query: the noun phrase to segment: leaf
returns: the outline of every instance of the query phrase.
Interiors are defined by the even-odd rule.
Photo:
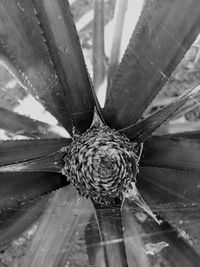
[[[135,209],[135,207],[132,207],[126,200],[123,206],[122,213],[123,222],[125,230],[125,241],[128,258],[130,266],[144,267],[163,266],[171,266],[178,267],[183,265],[188,267],[197,266],[199,261],[199,256],[190,245],[185,242],[179,235],[168,223],[164,223],[159,226],[155,221],[150,220],[139,210]]]
[[[119,63],[120,54],[121,38],[122,36],[124,23],[126,11],[127,9],[128,0],[119,0],[115,2],[114,20],[115,24],[114,28],[114,32],[113,36],[111,52],[110,59],[110,64],[108,81],[109,81],[108,89],[110,89],[112,82],[116,74]],[[109,92],[106,93],[109,94]]]
[[[156,135],[164,135],[171,134],[175,135],[176,134],[181,135],[183,132],[183,134],[186,132],[192,136],[193,134],[193,130],[196,134],[196,132],[200,131],[200,123],[198,122],[176,122],[174,123],[170,123],[164,124],[153,133]]]
[[[23,260],[21,266],[28,266],[32,267],[37,266],[47,266],[51,267],[62,266],[66,266],[66,261],[69,260],[69,256],[74,245],[75,246],[77,241],[82,235],[90,217],[93,212],[94,212],[91,201],[90,201],[85,198],[80,198],[76,190],[72,186],[68,186],[54,193],[54,194],[48,205],[48,208],[45,212],[42,218],[38,229],[33,239],[32,243],[26,256]],[[73,261],[70,265],[73,266]]]
[[[111,89],[106,102],[104,112],[106,121],[110,127],[117,129],[125,128],[136,123],[142,114],[158,93],[170,76],[173,71],[198,35],[200,31],[200,2],[197,0],[186,1],[188,0],[178,0],[174,1],[168,0],[164,1],[158,0],[147,0],[135,29],[118,70],[116,77],[113,82]]]
[[[94,99],[90,81],[88,76],[76,30],[69,7],[68,1],[62,0],[33,0],[40,23],[40,25],[44,33],[45,39],[50,52],[52,60],[59,78],[60,83],[65,90],[64,93],[66,102],[67,102],[74,127],[79,131],[83,132],[88,129],[92,121],[94,105]]]
[[[166,135],[167,138],[169,135],[169,139],[171,136],[171,138],[175,137],[187,139],[193,139],[197,140],[196,139],[198,140],[200,137],[200,128],[197,130],[196,130],[193,128],[192,130],[187,132],[188,131],[183,132],[179,132]],[[190,125],[192,127],[191,125],[194,125],[192,124],[188,124],[188,126]],[[196,124],[198,125],[197,121]]]
[[[63,159],[66,153],[62,151],[58,151],[50,155],[39,157],[32,159],[27,160],[16,163],[8,164],[1,166],[0,167],[0,173],[5,173],[10,172],[8,173],[17,172],[53,172],[62,173],[62,169],[64,165]]]
[[[30,118],[0,107],[0,128],[11,132],[15,134],[18,134],[23,135],[34,138],[53,138],[60,137],[58,133],[57,135],[53,130],[53,126],[50,125],[46,123],[40,121],[34,120]]]
[[[174,101],[162,109],[156,112],[147,118],[142,120],[134,125],[124,129],[120,130],[123,133],[127,136],[132,140],[136,140],[141,143],[145,141],[150,135],[174,114],[177,110],[183,106],[189,101],[192,99],[198,98],[200,94],[200,86],[198,86],[194,88],[195,89],[185,91],[185,92]]]
[[[60,138],[58,139],[53,139],[31,140],[18,140],[0,141],[0,165],[11,163],[18,161],[26,160],[34,158],[48,155],[60,149],[60,148],[68,146],[71,142],[71,139]]]
[[[101,206],[97,204],[94,204],[96,212],[101,239],[102,244],[104,251],[106,266],[112,267],[128,266],[126,256],[124,244],[123,234],[123,230],[121,218],[121,212],[120,207],[110,208],[111,207]]]
[[[27,88],[32,95],[44,105],[46,109],[54,115],[63,126],[67,129],[69,133],[72,133],[72,127],[71,120],[66,103],[65,89],[60,84],[55,72],[54,67],[50,58],[40,26],[35,14],[34,8],[31,0],[21,0],[17,1],[13,0],[8,1],[0,0],[0,60],[12,73],[16,77],[23,87]]]
[[[153,136],[146,142],[144,146],[143,155],[140,161],[140,166],[162,167],[164,168],[180,170],[185,171],[191,171],[196,173],[199,172],[200,174],[200,136],[198,131],[195,139],[182,134],[182,137],[174,136]],[[193,135],[194,137],[194,132]]]
[[[44,210],[45,206],[46,206],[49,195],[45,195],[45,196],[27,201],[27,202],[20,203],[17,207],[7,209],[0,212],[0,250],[2,250],[14,240],[18,237],[26,230],[40,217]]]
[[[44,172],[42,173],[39,172],[35,173],[25,173],[14,172],[10,173],[0,173],[0,185],[1,183],[0,192],[0,211],[5,210],[11,207],[16,207],[20,203],[34,198],[55,190],[66,185],[67,184],[66,177],[62,176],[61,174]]]
[[[166,221],[174,225],[173,226],[182,231],[186,231],[185,235],[186,241],[190,240],[194,247],[196,242],[200,241],[199,227],[200,217],[199,218],[200,204],[199,184],[200,182],[199,175],[194,173],[163,168],[149,167],[140,167],[140,172],[139,174],[137,186],[141,194],[145,200],[150,206],[153,211],[158,214]],[[189,235],[189,238],[186,236]]]
[[[93,31],[93,82],[96,93],[100,90],[102,84],[103,84],[105,77],[105,67],[106,63],[104,47],[104,0],[96,0],[94,3],[94,10]]]
[[[101,244],[100,234],[99,231],[96,218],[95,218],[94,214],[93,214],[90,219],[90,220],[85,229],[85,235],[86,249],[88,256],[89,264],[93,266],[105,267],[106,265],[103,248]]]

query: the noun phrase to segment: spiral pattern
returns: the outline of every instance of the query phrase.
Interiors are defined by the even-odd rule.
[[[130,183],[134,181],[138,170],[136,156],[134,149],[134,143],[130,143],[128,139],[106,126],[97,127],[93,127],[80,136],[75,139],[68,148],[67,153],[64,159],[65,165],[62,171],[64,175],[66,175],[79,192],[81,196],[86,196],[101,204],[107,204],[111,203],[113,199],[117,197],[121,198],[123,193],[128,187]]]

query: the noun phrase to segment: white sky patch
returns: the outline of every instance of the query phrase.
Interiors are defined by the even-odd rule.
[[[68,0],[70,5],[71,5],[77,1],[78,0]]]
[[[85,27],[93,20],[94,14],[93,10],[92,10],[88,12],[81,17],[76,23],[77,32],[78,31],[80,31]]]
[[[28,139],[28,138],[22,135],[20,135],[9,133],[5,130],[1,129],[0,130],[0,138],[1,142],[3,140],[17,140]]]
[[[127,46],[130,38],[134,30],[140,14],[143,6],[144,0],[128,0],[128,5],[124,23],[124,29],[122,37],[121,49],[120,54],[120,58],[122,57]],[[113,36],[114,28],[114,20],[112,20],[106,25],[105,30],[105,51],[106,55],[110,57],[110,54]]]
[[[20,104],[14,109],[14,111],[22,115],[24,115],[36,120],[41,121],[47,123],[52,126],[52,127],[51,131],[55,133],[61,135],[59,136],[69,138],[70,136],[64,128],[60,126],[58,126],[58,121],[47,111],[46,111],[44,107],[30,95],[29,95],[22,100],[20,100]]]
[[[14,109],[14,111],[22,115],[25,115],[37,120],[53,125],[57,125],[58,122],[57,121],[52,115],[45,110],[43,106],[30,95],[29,95],[22,100],[20,100],[20,104]]]

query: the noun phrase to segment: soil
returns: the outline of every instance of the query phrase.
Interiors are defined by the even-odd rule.
[[[193,87],[200,83],[200,49],[197,41],[191,48],[174,72],[157,98],[158,100],[163,98],[177,96],[181,94],[185,90]],[[20,100],[24,99],[28,94],[26,90],[22,88],[3,66],[0,66],[0,106],[12,110],[20,104]],[[29,246],[31,239],[37,228],[37,223],[22,235],[19,239],[14,241],[6,250],[0,253],[0,267],[17,267],[19,260],[26,252]],[[76,23],[80,17],[88,11],[92,9],[93,1],[89,0],[81,0],[73,2],[72,6],[72,10]],[[92,23],[89,23],[80,33],[81,44],[83,48],[88,49],[88,53],[91,53],[92,40]],[[66,266],[74,266],[72,267],[84,266],[79,262],[86,262],[87,259],[83,260],[83,255],[87,255],[82,250],[82,242],[80,239],[80,244],[77,245],[72,254],[76,254],[76,259],[70,259]],[[113,17],[113,8],[115,0],[111,0],[105,2],[105,21],[107,22]],[[186,119],[191,120],[200,120],[200,108],[198,108],[186,115]],[[193,241],[185,234],[185,238],[191,242]],[[195,248],[199,249],[199,245]],[[73,265],[70,264],[73,260]]]

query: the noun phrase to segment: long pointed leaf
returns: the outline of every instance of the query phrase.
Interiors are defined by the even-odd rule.
[[[48,200],[49,195],[46,195],[41,198],[38,199],[38,198],[24,202],[20,204],[16,207],[7,209],[0,212],[0,250],[4,249],[8,244],[19,236],[33,224],[41,215],[47,203],[47,198]]]
[[[23,135],[34,138],[46,138],[44,137],[53,138],[60,137],[59,135],[54,132],[53,131],[53,126],[50,125],[46,123],[41,122],[19,114],[13,112],[0,107],[0,128],[7,130],[13,133]]]
[[[86,248],[88,256],[89,264],[93,266],[106,267],[106,265],[103,247],[102,248],[101,241],[98,225],[95,217],[94,214],[91,217],[89,222],[85,229],[85,236]]]
[[[65,97],[68,104],[74,127],[81,132],[89,128],[92,121],[93,116],[94,100],[91,86],[78,39],[78,37],[69,7],[68,1],[60,0],[33,0],[37,11],[37,15],[40,21],[40,25],[43,30],[46,41],[50,51],[53,62],[61,84],[65,90]]]
[[[164,1],[158,0],[146,0],[144,8],[135,29],[118,70],[116,78],[113,82],[110,92],[107,99],[104,112],[106,117],[106,121],[111,127],[119,129],[127,127],[137,122],[147,107],[152,101],[169,77],[174,69],[180,61],[195,39],[200,31],[200,2],[197,0],[187,1],[189,0],[178,0],[174,1],[168,0]]]
[[[192,138],[186,138],[188,137],[183,135],[180,137],[176,136],[172,137],[168,136],[155,136],[151,138],[145,143],[144,148],[143,155],[140,161],[140,166],[148,166],[161,167],[180,170],[184,170],[196,172],[200,172],[200,136],[198,131],[198,136],[196,136],[196,139]]]
[[[32,140],[18,140],[0,141],[0,165],[11,163],[18,161],[26,160],[34,158],[48,155],[55,152],[61,148],[61,147],[65,147],[69,145],[71,143],[71,139],[59,138],[61,139],[54,139]]]
[[[16,206],[20,203],[33,198],[55,190],[67,184],[66,178],[60,174],[54,173],[42,172],[44,173],[18,173],[13,172],[11,173],[0,173],[0,210],[5,209]]]
[[[31,0],[8,1],[0,0],[0,58],[3,62],[15,76],[21,84],[29,90],[37,100],[39,100],[58,120],[71,134],[72,132],[72,128],[70,116],[67,107],[66,103],[65,90],[60,85],[50,58],[48,52],[38,21],[35,15],[34,9]]]
[[[200,94],[200,85],[195,88],[191,90],[188,90],[185,92],[179,97],[174,101],[165,107],[149,117],[141,121],[130,127],[121,130],[121,133],[122,132],[127,135],[130,139],[135,140],[139,142],[143,142],[158,128],[167,120],[180,108],[189,100],[197,98],[199,98]]]
[[[117,207],[113,209],[108,207],[101,207],[100,205],[94,204],[95,206],[96,214],[98,222],[99,228],[102,244],[104,251],[106,266],[113,267],[122,267],[128,266],[126,256],[124,244],[123,234],[123,230],[121,218],[121,212],[120,207]]]
[[[141,193],[145,200],[156,213],[160,215],[166,220],[174,225],[174,226],[183,230],[193,239],[199,242],[200,238],[199,230],[200,220],[199,213],[200,209],[200,205],[199,182],[200,182],[199,175],[194,173],[174,170],[164,168],[148,167],[142,167],[141,166],[137,185]]]
[[[80,198],[77,192],[72,186],[68,186],[56,192],[51,200],[50,200],[48,208],[45,212],[41,221],[38,229],[33,239],[32,243],[28,252],[21,265],[25,267],[29,266],[32,267],[40,266],[59,267],[66,266],[66,261],[69,260],[69,256],[72,249],[75,245],[77,241],[83,233],[86,226],[91,215],[94,211],[91,201],[84,198],[80,199]],[[69,265],[73,267],[73,262]]]
[[[122,215],[125,232],[125,240],[126,248],[130,266],[144,267],[163,266],[172,266],[176,267],[183,266],[192,267],[197,266],[200,259],[199,255],[195,252],[193,248],[185,241],[179,235],[168,223],[164,223],[159,226],[157,223],[146,218],[144,214],[140,211],[131,206],[126,200],[123,207]]]
[[[180,135],[181,133],[185,133],[185,132],[189,133],[190,132],[191,136],[193,131],[200,131],[200,123],[198,122],[177,122],[175,123],[168,123],[163,125],[154,132],[155,135],[163,135],[172,134],[176,134]]]
[[[110,89],[111,84],[116,74],[119,63],[120,55],[121,40],[122,38],[123,29],[125,17],[128,1],[129,0],[119,0],[115,2],[114,20],[115,24],[114,28],[114,32],[113,36],[111,52],[110,59],[110,65],[108,81],[108,89]],[[106,93],[109,94],[109,92]]]
[[[104,0],[96,0],[94,4],[94,12],[93,33],[93,82],[96,93],[98,93],[99,90],[104,81],[105,77],[105,66],[106,62],[105,61],[104,40]]]
[[[62,173],[62,168],[65,164],[62,164],[62,160],[65,154],[65,152],[64,152],[59,151],[47,156],[38,157],[34,159],[27,160],[16,163],[8,164],[1,166],[0,167],[0,173],[13,172],[53,172]]]

